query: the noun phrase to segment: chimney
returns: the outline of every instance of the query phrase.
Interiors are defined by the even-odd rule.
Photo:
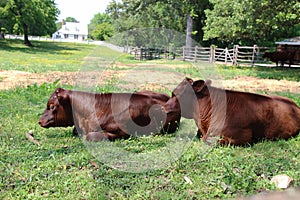
[[[62,26],[66,24],[64,19],[62,19]]]

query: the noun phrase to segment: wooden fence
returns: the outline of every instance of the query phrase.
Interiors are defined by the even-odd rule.
[[[163,49],[159,48],[148,48],[128,47],[128,46],[124,48],[124,52],[134,55],[137,60],[161,59],[162,58],[183,60],[187,61],[200,62],[221,63],[233,65],[250,65],[252,66],[259,63],[266,63],[262,57],[265,51],[271,49],[268,47],[258,47],[257,45],[251,46],[242,46],[236,45],[232,48],[217,48],[213,46],[209,47],[201,47],[197,46],[189,48],[185,47],[179,48],[173,48],[169,49],[167,48]]]

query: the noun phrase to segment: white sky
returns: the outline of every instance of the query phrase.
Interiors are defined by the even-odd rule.
[[[58,20],[61,21],[62,19],[66,19],[68,17],[72,17],[81,22],[82,23],[89,24],[91,19],[93,18],[95,14],[99,13],[104,13],[107,6],[111,0],[54,0],[57,5],[57,6],[60,11],[60,15],[58,16]]]

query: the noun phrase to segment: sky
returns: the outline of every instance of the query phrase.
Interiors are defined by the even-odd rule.
[[[82,23],[89,24],[91,19],[93,18],[95,14],[100,13],[104,13],[107,6],[111,0],[54,0],[57,5],[57,6],[60,11],[60,15],[58,16],[58,20],[62,22],[62,19],[66,19],[68,17],[72,17],[81,22]]]

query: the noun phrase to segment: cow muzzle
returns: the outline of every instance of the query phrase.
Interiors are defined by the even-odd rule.
[[[40,118],[38,122],[39,125],[44,128],[48,128],[52,126],[50,125],[54,123],[54,120],[52,119],[45,119],[47,120]]]

